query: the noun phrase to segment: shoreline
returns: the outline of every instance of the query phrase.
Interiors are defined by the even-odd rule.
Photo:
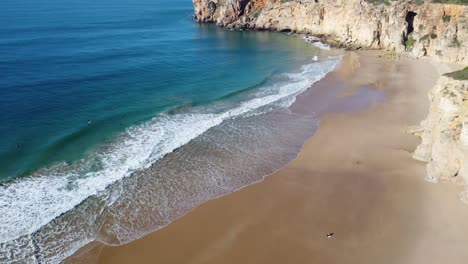
[[[264,175],[260,175],[261,179],[236,189],[230,192],[208,200],[184,213],[183,215],[162,226],[160,226],[156,229],[137,239],[117,246],[104,244],[98,241],[93,241],[87,244],[65,259],[64,258],[63,263],[97,263],[97,258],[100,254],[101,250],[106,247],[118,247],[132,243],[161,230],[191,213],[205,203],[225,197],[249,187],[263,182],[266,178],[275,174],[285,168],[297,158],[309,139],[314,135],[315,131],[311,136],[302,142],[301,146],[293,158],[283,165],[269,173]],[[347,56],[343,54],[343,50],[336,49],[333,56],[347,57],[344,59],[342,58],[337,64],[334,69],[329,72],[318,81],[317,81],[310,87],[296,97],[296,100],[314,87],[317,82],[321,82],[323,79],[327,78],[328,74],[336,72],[338,68],[340,68],[343,63],[348,65],[347,67],[355,67],[351,65],[356,58],[352,56]],[[310,117],[321,117],[327,112],[319,113],[315,111],[308,111],[301,113],[293,113]],[[336,89],[334,92],[340,93],[345,92],[341,89]],[[295,102],[288,108],[291,108],[297,103]],[[312,45],[314,43],[304,40]],[[344,111],[343,109],[338,111]],[[324,45],[326,44],[319,42]]]
[[[433,86],[417,87],[417,79],[435,70],[427,65],[427,60],[413,61],[405,58],[396,61],[377,58],[378,52],[360,52],[361,67],[342,67],[338,74],[349,83],[344,92],[340,90],[339,97],[348,100],[349,104],[339,104],[334,111],[324,111],[325,116],[317,132],[307,141],[296,159],[264,180],[217,199],[208,201],[166,227],[138,240],[122,246],[112,247],[98,245],[85,257],[89,262],[108,263],[127,263],[131,260],[141,263],[151,263],[158,259],[167,263],[216,263],[230,258],[234,264],[240,260],[257,259],[256,263],[265,261],[281,263],[281,257],[295,258],[299,261],[311,260],[348,260],[349,254],[365,245],[393,246],[401,250],[384,250],[374,246],[368,255],[351,254],[363,263],[375,263],[377,257],[388,256],[386,263],[396,263],[389,260],[405,251],[414,263],[428,263],[429,259],[417,254],[429,249],[408,253],[403,245],[421,237],[412,230],[420,231],[417,213],[428,209],[420,206],[425,199],[408,193],[424,189],[424,196],[437,200],[436,204],[453,214],[464,215],[453,219],[441,219],[435,215],[420,224],[437,223],[447,224],[449,220],[456,220],[459,225],[455,235],[437,235],[446,240],[453,237],[458,239],[468,228],[461,220],[468,215],[456,198],[456,186],[444,185],[432,186],[424,181],[424,165],[411,159],[411,153],[418,142],[416,138],[403,132],[409,126],[421,121],[427,110],[426,92]],[[395,146],[388,147],[380,141],[372,142],[372,135],[367,135],[358,124],[347,124],[346,131],[358,130],[368,138],[349,140],[333,137],[340,124],[360,121],[363,128],[368,126],[369,119],[361,117],[385,110],[399,111],[394,108],[402,104],[415,110],[412,116],[403,120],[404,125],[386,124],[378,128],[392,140]],[[311,89],[299,96],[291,109],[294,113],[306,114],[314,94],[324,90]],[[403,89],[404,83],[391,84],[395,75],[401,75],[411,82],[414,94],[410,99],[420,103],[406,102],[408,96]],[[328,232],[336,232],[336,241],[342,248],[337,255],[330,252],[323,237]],[[390,213],[400,208],[408,218],[415,222],[409,227]],[[386,95],[384,103],[375,103],[379,96],[365,94],[367,85],[374,91],[381,91]],[[389,151],[397,157],[397,161],[389,161],[394,166],[385,165],[382,150]],[[369,108],[362,110],[362,101],[352,102],[363,95],[371,98]],[[342,206],[347,201],[334,188],[351,195],[350,199],[358,202]],[[391,73],[379,72],[373,66],[392,65]],[[453,264],[468,256],[457,251]],[[303,175],[308,173],[328,175],[310,179]],[[345,147],[335,148],[333,140],[342,141]],[[341,177],[342,173],[353,175],[359,181]],[[352,145],[357,149],[363,149],[364,158],[356,154]],[[175,248],[189,253],[181,256],[175,252]],[[258,246],[264,241],[269,241],[267,249]],[[423,80],[422,84],[435,83],[436,74],[433,80]],[[260,251],[253,253],[251,248],[244,248],[245,243]],[[407,200],[394,198],[394,195],[414,198]],[[468,239],[457,244],[455,248],[468,244]],[[287,217],[288,213],[301,214],[296,218]],[[380,236],[391,239],[386,244],[381,241]],[[438,236],[421,242],[426,246],[429,242]],[[303,232],[313,232],[313,236],[304,236]],[[389,192],[388,188],[396,186],[400,188]],[[385,126],[398,133],[386,132]],[[405,72],[405,62],[412,65]],[[370,227],[361,227],[365,222],[371,223]],[[331,79],[327,77],[318,84],[325,83]],[[277,240],[277,236],[294,240]],[[390,172],[381,172],[381,168],[387,168]],[[405,239],[395,238],[400,233]],[[444,231],[436,229],[434,235]],[[370,190],[376,190],[368,194],[363,194]],[[278,227],[281,232],[275,235]],[[303,248],[299,251],[294,245]],[[341,166],[332,166],[338,162]],[[370,151],[369,147],[378,149]],[[371,175],[381,173],[378,177]],[[410,76],[416,73],[417,78]],[[345,156],[338,151],[346,152]],[[323,155],[330,157],[324,160]],[[383,221],[389,218],[394,221]],[[437,255],[433,259],[437,263]],[[299,231],[296,235],[290,234]],[[405,170],[399,168],[405,166]]]
[[[279,115],[267,114],[268,120],[255,115],[239,118],[231,118],[186,144],[172,152],[149,168],[135,173],[121,181],[118,180],[93,196],[31,233],[34,238],[34,244],[29,243],[29,239],[16,238],[7,243],[3,260],[7,261],[12,256],[11,252],[25,244],[28,250],[22,250],[22,259],[30,258],[48,262],[60,262],[86,244],[95,239],[113,245],[125,243],[147,234],[172,221],[189,210],[205,201],[253,182],[288,162],[297,155],[298,149],[310,135],[297,133],[289,135],[284,132],[295,123],[301,125],[300,119],[293,116],[288,119],[284,103],[278,103]],[[285,69],[283,84],[289,89],[284,89],[282,84],[275,85],[266,101],[284,98],[289,103],[288,94],[292,91],[301,92],[309,87],[312,82],[321,78],[331,69],[321,63],[316,64],[307,57],[303,58],[304,53],[300,53],[293,64],[298,68],[279,66]],[[256,96],[259,89],[249,89],[245,92],[235,96],[233,102],[227,101],[226,107],[239,103],[241,112],[252,109],[252,104],[244,105],[244,100],[251,98],[254,106],[265,103],[262,96]],[[275,34],[286,41],[287,46],[302,47],[305,52],[316,53],[304,41],[287,37],[282,34]],[[181,129],[183,142],[185,136],[196,137],[197,130],[212,124],[211,120],[191,127]],[[168,136],[169,146],[174,146],[181,137],[176,131],[170,129],[178,126],[169,126],[164,130]],[[110,177],[101,174],[103,181],[89,181],[85,182],[93,185],[94,190],[104,186]],[[204,170],[210,162],[220,165],[215,167],[210,176]],[[330,58],[325,58],[323,63],[331,67],[337,60]],[[143,150],[156,143],[151,139],[141,146]],[[275,131],[279,123],[285,124],[281,132]],[[128,156],[130,161],[139,156],[139,152]],[[264,156],[264,163],[259,163],[255,156]],[[303,61],[310,61],[311,67],[305,67]],[[60,205],[74,204],[70,199]],[[290,144],[292,148],[286,147],[292,140],[298,144]],[[50,188],[45,185],[44,197]],[[190,108],[179,111],[183,113],[190,112]],[[120,164],[116,164],[110,169],[118,169]],[[123,223],[116,223],[115,219],[122,219]],[[262,151],[262,146],[267,146],[267,151]],[[225,156],[222,149],[229,149]],[[284,140],[275,140],[279,135]],[[226,176],[222,171],[231,171]],[[6,222],[7,227],[16,227]],[[252,144],[236,144],[240,142],[246,142]],[[266,106],[271,110],[278,107]],[[191,122],[184,119],[182,124]],[[17,237],[11,232],[4,233]],[[315,118],[310,118],[310,122],[315,122]],[[165,142],[165,137],[157,138]],[[270,142],[283,142],[274,145]],[[117,152],[109,150],[110,155]],[[219,105],[224,106],[224,102],[220,101]],[[241,166],[231,166],[236,164],[244,164]],[[248,172],[244,167],[252,168]],[[77,186],[86,187],[86,183]],[[268,84],[261,88],[268,89]],[[175,135],[172,142],[170,135]],[[120,178],[110,173],[111,177]],[[22,199],[11,199],[18,202]],[[182,171],[191,173],[177,173]],[[33,214],[35,210],[28,210]],[[245,158],[251,161],[244,162]],[[230,127],[235,129],[225,130]],[[158,210],[158,215],[153,214]]]

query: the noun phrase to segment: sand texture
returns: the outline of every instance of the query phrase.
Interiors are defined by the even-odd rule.
[[[468,208],[456,198],[461,187],[449,184],[432,184],[425,181],[425,164],[410,158],[419,140],[405,131],[409,126],[418,124],[427,114],[429,104],[426,94],[436,81],[438,73],[428,60],[390,59],[381,58],[376,52],[348,53],[340,67],[298,98],[290,110],[298,114],[319,114],[322,118],[318,132],[306,142],[298,157],[287,166],[260,182],[218,199],[207,202],[165,228],[129,244],[117,247],[97,246],[92,252],[99,263],[176,263],[187,264],[210,263],[312,263],[329,264],[338,263],[461,264],[468,263]],[[335,233],[331,239],[325,236],[330,232]]]

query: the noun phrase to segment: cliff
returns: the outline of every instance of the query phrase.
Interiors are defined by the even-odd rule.
[[[248,29],[284,31],[310,34],[323,37],[328,43],[337,46],[357,49],[361,48],[386,49],[398,52],[405,52],[414,57],[431,56],[443,62],[466,63],[468,59],[468,31],[467,6],[454,4],[418,3],[419,1],[392,1],[388,4],[373,4],[363,0],[193,0],[195,11],[195,19],[200,22],[212,22],[224,27],[232,29]]]
[[[467,76],[462,76],[459,79],[455,73],[447,76],[442,76],[435,87],[429,92],[430,106],[429,116],[421,123],[421,127],[414,132],[422,138],[422,142],[418,147],[413,155],[414,158],[428,163],[426,168],[427,170],[427,180],[434,182],[447,181],[465,184],[465,192],[461,194],[461,199],[468,204],[468,80]],[[465,71],[458,72],[468,75],[468,67]]]

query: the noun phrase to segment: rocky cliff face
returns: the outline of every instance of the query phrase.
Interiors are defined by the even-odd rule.
[[[429,98],[431,103],[429,115],[422,123],[420,129],[415,133],[422,137],[422,142],[416,150],[413,156],[416,159],[427,162],[427,179],[432,182],[445,181],[449,181],[464,184],[466,191],[461,194],[461,199],[468,204],[468,80],[455,80],[449,77],[442,76],[437,85],[429,92]]]
[[[407,52],[414,57],[431,56],[445,62],[468,63],[468,7],[461,5],[426,3],[417,5],[414,1],[397,1],[387,5],[382,4],[378,5],[370,3],[364,0],[193,0],[195,11],[195,19],[200,22],[213,22],[223,27],[235,29],[250,29],[288,31],[323,36],[328,42],[337,46],[353,48],[375,48],[392,50],[398,52]]]

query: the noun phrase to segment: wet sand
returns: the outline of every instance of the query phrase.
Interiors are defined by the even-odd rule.
[[[425,181],[425,164],[412,160],[411,153],[419,142],[417,138],[405,132],[409,126],[418,124],[427,114],[428,106],[427,92],[435,83],[439,73],[428,60],[413,61],[406,59],[395,60],[379,58],[375,52],[347,55],[339,70],[329,75],[300,97],[290,110],[296,114],[309,114],[313,112],[322,116],[320,127],[315,135],[306,142],[298,157],[284,168],[260,182],[218,199],[207,202],[168,226],[143,238],[123,246],[113,247],[97,245],[88,256],[100,263],[267,263],[435,263],[468,263],[468,208],[456,198],[462,187],[450,184],[432,184]],[[328,232],[334,232],[332,239],[325,236]]]

